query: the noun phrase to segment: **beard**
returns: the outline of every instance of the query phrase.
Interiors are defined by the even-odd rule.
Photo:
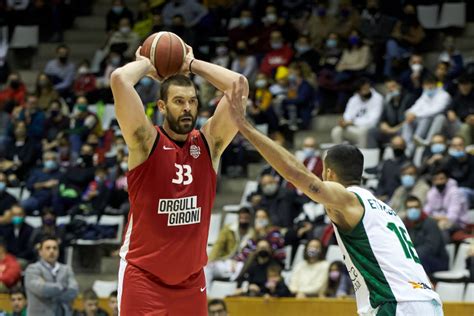
[[[165,119],[168,124],[168,125],[172,131],[178,134],[185,135],[189,133],[194,129],[197,117],[193,117],[192,114],[186,114],[182,115],[177,118],[176,118],[169,114],[165,115]]]

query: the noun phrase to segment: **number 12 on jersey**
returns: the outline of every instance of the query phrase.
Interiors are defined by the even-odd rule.
[[[395,223],[391,222],[390,221],[387,225],[387,229],[388,228],[395,233],[402,247],[404,252],[407,259],[412,259],[417,263],[421,264],[421,262],[416,253],[414,246],[409,237],[407,237],[407,233],[406,230],[402,227],[397,227]]]

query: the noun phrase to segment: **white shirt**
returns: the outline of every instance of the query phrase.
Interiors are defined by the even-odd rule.
[[[349,100],[346,106],[346,109],[343,115],[344,121],[352,121],[355,126],[360,127],[364,127],[368,128],[376,126],[378,123],[383,110],[383,99],[382,95],[375,90],[371,89],[372,97],[366,101],[362,99],[358,93],[354,94]]]
[[[326,290],[327,286],[329,269],[330,263],[324,260],[318,262],[313,264],[309,264],[306,260],[301,262],[295,267],[293,272],[291,276],[290,286],[289,287],[291,292],[295,293],[300,292],[307,294],[319,294]]]
[[[441,89],[437,89],[435,95],[431,98],[424,92],[416,101],[412,107],[407,110],[407,113],[414,113],[417,117],[424,118],[436,115],[444,111],[450,102],[451,98],[449,94],[445,90]]]

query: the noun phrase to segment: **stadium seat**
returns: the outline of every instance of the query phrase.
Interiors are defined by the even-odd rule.
[[[109,281],[95,280],[93,284],[92,289],[95,291],[99,298],[105,298],[109,297],[112,292],[117,290],[118,285],[117,281]]]
[[[449,269],[452,269],[454,261],[455,249],[455,244],[453,243],[449,243],[451,244],[446,245],[446,250],[448,254],[449,258]]]
[[[335,145],[337,144],[334,143],[321,143],[319,146],[320,149],[322,150],[326,150],[330,148]]]
[[[474,225],[474,209],[472,209],[468,211],[467,220],[467,224],[472,225]]]
[[[21,200],[21,188],[19,187],[7,187],[6,189],[7,193],[8,193],[14,197],[19,201]]]
[[[285,253],[285,262],[284,260],[285,265],[284,267],[286,271],[291,269],[291,262],[292,246],[290,245],[288,245],[284,247]]]
[[[464,297],[464,301],[467,302],[473,302],[474,304],[474,283],[468,283],[466,287],[466,289]]]
[[[236,213],[229,213],[231,212],[223,214],[225,215],[224,222],[224,226],[230,224],[238,223],[239,217],[240,216]]]
[[[221,228],[221,224],[222,214],[213,214],[211,215],[209,231],[208,244],[211,245],[215,243],[218,237]]]
[[[304,261],[304,250],[306,246],[307,245],[301,244],[300,244],[297,249],[294,260],[293,259],[292,269],[298,265],[301,261]]]
[[[291,280],[292,271],[283,271],[282,270],[281,275],[286,285],[289,287]]]
[[[461,301],[463,300],[465,284],[463,283],[454,283],[438,282],[436,286],[436,291],[440,296],[441,300],[444,302],[448,302]]]
[[[24,220],[25,222],[26,223],[34,228],[37,228],[42,226],[42,218],[39,216],[26,216]]]
[[[17,25],[14,29],[10,43],[10,48],[22,48],[37,47],[39,43],[39,25]]]
[[[327,250],[326,255],[326,262],[327,260],[330,264],[331,263],[335,261],[343,261],[343,256],[342,251],[341,251],[339,246],[335,245],[330,245]]]
[[[113,226],[117,225],[117,232],[115,238],[105,239],[102,240],[103,243],[120,245],[122,240],[122,236],[124,227],[124,216],[120,215],[102,215],[99,220],[98,224],[101,225],[109,226]]]
[[[413,162],[414,164],[418,169],[420,166],[421,168],[423,155],[425,148],[420,146],[415,149],[414,157],[413,158]]]
[[[440,271],[433,274],[434,278],[438,280],[458,280],[468,276],[469,274],[468,270],[465,267],[465,262],[467,257],[467,253],[470,245],[466,243],[462,243],[464,244],[460,244],[456,254],[452,268],[448,271]]]
[[[249,202],[247,200],[251,193],[257,191],[258,186],[258,182],[256,181],[247,181],[241,198],[240,205],[244,206],[249,205]]]
[[[234,294],[237,288],[237,282],[214,281],[213,281],[211,288],[208,293],[208,297],[213,298],[224,298],[227,296]]]

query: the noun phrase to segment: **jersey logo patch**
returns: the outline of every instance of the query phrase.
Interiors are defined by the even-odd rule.
[[[201,217],[201,207],[197,207],[197,196],[191,196],[187,197],[174,199],[160,199],[158,203],[158,214],[168,214],[167,226],[179,226],[200,223]]]
[[[193,158],[197,159],[200,156],[201,152],[200,147],[195,145],[191,145],[190,148],[190,154]]]
[[[427,289],[432,290],[432,288],[426,284],[422,282],[416,282],[410,281],[408,282],[413,288],[414,289]]]

